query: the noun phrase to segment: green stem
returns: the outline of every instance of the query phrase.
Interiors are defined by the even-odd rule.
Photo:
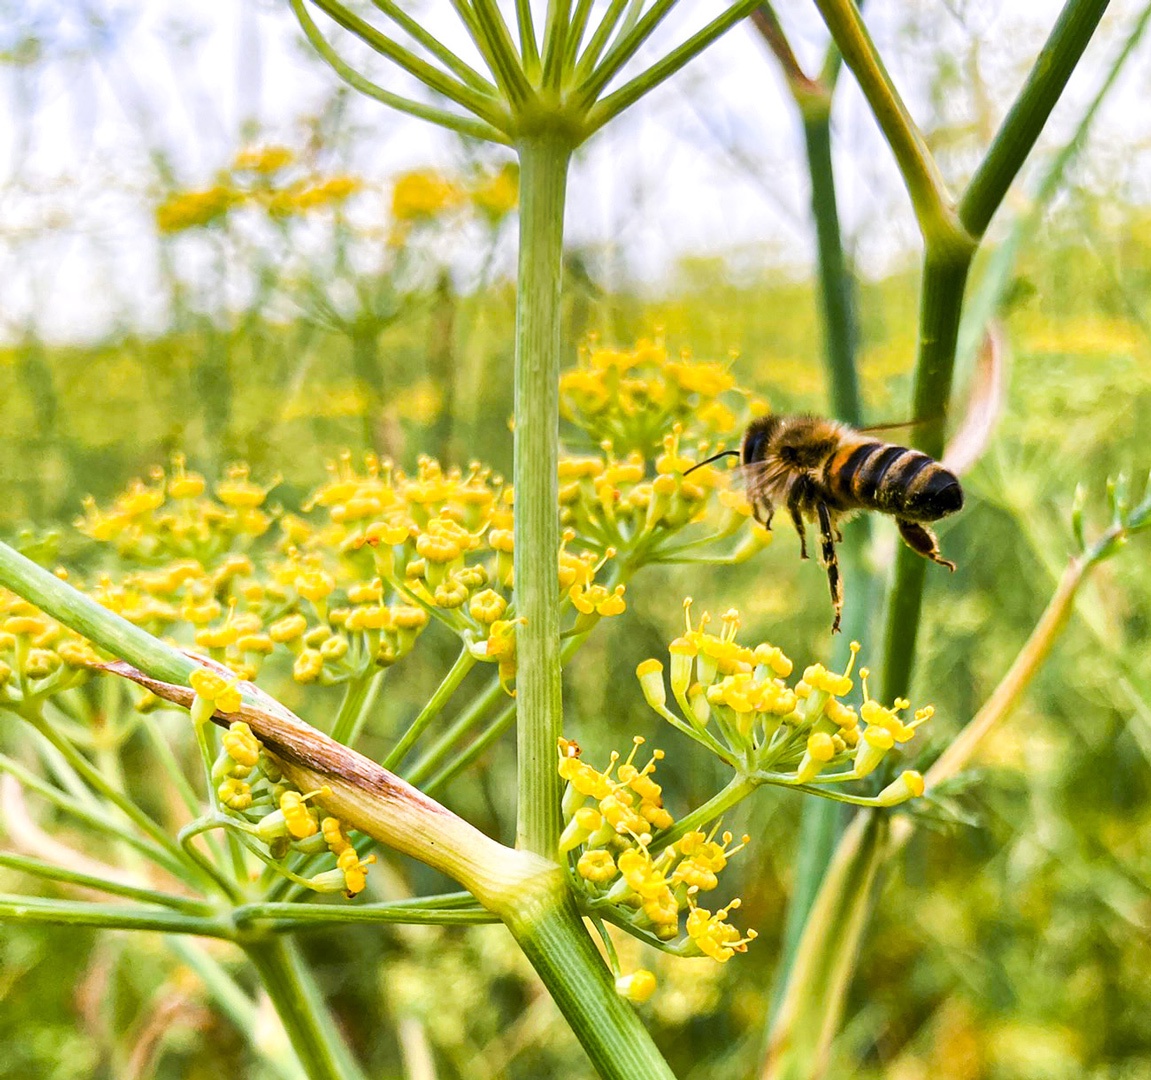
[[[612,976],[585,927],[561,874],[557,870],[555,888],[522,899],[515,911],[504,917],[506,923],[583,1046],[600,1076],[607,1080],[673,1080],[673,1076],[632,1007],[616,992]]]
[[[856,338],[852,280],[847,268],[837,205],[830,132],[830,98],[823,107],[806,111],[803,118],[807,163],[811,186],[811,205],[817,243],[817,269],[824,335],[824,356],[830,390],[830,404],[835,417],[857,427],[862,423],[863,415],[856,364]]]
[[[265,902],[242,906],[234,910],[233,919],[238,926],[262,925],[278,932],[293,931],[314,927],[360,923],[394,923],[434,925],[472,925],[499,922],[498,917],[480,906],[459,909],[447,907],[441,908],[400,901],[362,905],[301,903],[297,902]],[[474,904],[470,894],[465,895]]]
[[[912,414],[923,421],[916,428],[913,445],[933,458],[941,458],[944,444],[944,421],[950,396],[963,295],[971,258],[948,247],[940,256],[929,244],[925,259],[920,312],[920,335]],[[923,588],[928,561],[900,544],[887,608],[881,700],[890,701],[908,694],[921,613]]]
[[[499,739],[514,722],[516,711],[514,704],[509,704],[466,749],[428,780],[423,788],[426,794],[434,794],[470,765],[490,746]]]
[[[414,720],[398,743],[390,752],[382,763],[384,768],[395,771],[399,764],[426,729],[440,713],[477,661],[465,644],[453,665],[432,696]]]
[[[0,922],[12,922],[70,926],[89,926],[109,929],[132,930],[147,930],[228,939],[232,937],[231,923],[215,918],[192,915],[170,910],[132,905],[120,905],[5,895],[0,894]]]
[[[893,153],[911,198],[921,231],[926,239],[964,241],[963,236],[943,180],[923,137],[903,102],[872,41],[854,0],[816,0],[816,4],[843,58],[854,74],[880,128]]]
[[[274,1005],[309,1080],[359,1080],[362,1076],[325,1005],[311,974],[304,965],[294,942],[287,938],[267,936],[242,942],[245,951],[259,974],[263,987]]]
[[[981,236],[1030,152],[1108,6],[1109,0],[1068,0],[1019,94],[962,197],[959,207],[960,220],[971,235]]]
[[[462,116],[394,94],[367,79],[342,60],[324,37],[306,10],[303,0],[290,0],[293,11],[311,45],[342,79],[359,92],[399,111],[479,139],[507,144],[508,139],[499,126],[469,117]]]
[[[442,43],[437,37],[422,26],[419,20],[411,17],[393,0],[372,0],[373,4],[383,13],[409,34],[439,60],[463,82],[485,96],[494,98],[497,93],[496,87]]]
[[[630,0],[610,0],[608,5],[587,46],[579,57],[574,72],[575,81],[580,84],[591,74],[627,6]]]
[[[258,1008],[217,961],[199,944],[182,936],[167,935],[166,947],[199,977],[216,1007],[229,1018],[237,1031],[246,1041],[250,1049],[267,1063],[270,1068],[283,1080],[307,1080],[291,1048],[277,1041],[269,1046],[270,1041],[259,1038]]]
[[[384,677],[385,671],[373,669],[349,681],[332,730],[332,738],[336,741],[350,746],[354,745],[373,707]]]
[[[763,1080],[809,1080],[826,1074],[826,1051],[838,1025],[844,992],[852,974],[871,905],[871,895],[888,826],[888,815],[867,812],[858,818],[855,826],[845,834],[805,926],[797,955],[772,1022]]]
[[[312,0],[312,3],[339,25],[353,34],[375,51],[406,71],[430,89],[446,97],[474,115],[491,123],[498,122],[497,101],[449,75],[397,43],[335,0]]]
[[[60,622],[86,637],[99,647],[128,662],[156,679],[184,685],[197,666],[192,659],[107,609],[25,557],[6,544],[0,542],[0,584],[21,596]]]
[[[493,678],[486,689],[474,697],[451,725],[431,747],[408,769],[400,770],[400,776],[414,785],[422,787],[426,780],[454,748],[461,738],[476,725],[497,702],[506,695],[498,680]]]
[[[1107,69],[1107,74],[1079,121],[1072,136],[1048,161],[1026,209],[1015,218],[1007,235],[991,255],[965,309],[961,324],[958,347],[958,362],[963,368],[975,356],[987,324],[1000,308],[1013,280],[1019,250],[1042,221],[1047,207],[1063,183],[1069,167],[1083,149],[1100,108],[1131,57],[1136,53],[1151,21],[1151,6],[1147,6],[1135,20],[1122,46]]]
[[[655,853],[676,842],[688,833],[708,825],[751,794],[759,785],[753,778],[738,773],[724,788],[705,803],[690,812],[668,829],[658,834],[650,846],[650,850]]]
[[[740,0],[661,59],[647,68],[638,76],[602,100],[590,110],[586,126],[590,132],[598,129],[676,73],[755,9],[760,0]]]
[[[514,563],[517,609],[525,621],[517,630],[518,766],[518,846],[551,857],[561,831],[560,780],[555,767],[556,743],[562,732],[562,713],[559,612],[555,601],[559,543],[558,496],[558,387],[561,352],[560,299],[565,191],[572,146],[560,136],[545,133],[523,139],[518,145],[521,167],[521,200],[515,364]]]
[[[167,893],[145,888],[52,864],[36,858],[7,852],[0,852],[0,866],[38,877],[151,904],[156,904],[189,914],[207,916],[214,910],[211,904],[199,899]]]

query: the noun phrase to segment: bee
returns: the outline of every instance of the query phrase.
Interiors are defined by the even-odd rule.
[[[956,565],[942,556],[936,536],[927,525],[960,510],[964,503],[961,485],[953,473],[921,451],[877,440],[866,430],[858,430],[839,422],[813,416],[771,416],[754,419],[744,434],[740,450],[722,451],[687,471],[729,455],[739,456],[747,495],[757,521],[769,530],[777,507],[786,507],[800,538],[801,558],[808,559],[805,520],[819,523],[822,562],[826,568],[834,610],[833,633],[839,632],[844,597],[835,544],[843,539],[838,524],[860,511],[873,511],[893,516],[903,541],[915,552],[954,571]]]

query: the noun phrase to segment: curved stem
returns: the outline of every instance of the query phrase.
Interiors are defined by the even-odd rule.
[[[453,113],[403,97],[381,87],[366,78],[341,59],[325,38],[307,12],[303,0],[290,0],[293,11],[311,45],[342,79],[359,92],[399,111],[479,139],[507,144],[508,139],[499,126],[468,117],[459,116]]]
[[[392,0],[371,0],[376,7],[427,49],[461,80],[480,93],[493,98],[497,95],[496,87],[449,49],[440,42],[438,38],[423,27],[420,22],[410,16]]]
[[[562,829],[560,810],[561,782],[555,767],[557,741],[562,733],[562,710],[559,613],[555,600],[559,546],[558,483],[558,389],[561,348],[560,295],[565,195],[571,145],[558,135],[544,134],[523,139],[518,145],[521,167],[520,249],[516,325],[514,430],[514,569],[518,611],[525,621],[517,630],[518,790],[517,845],[550,858]]]
[[[872,41],[854,0],[816,0],[816,4],[845,61],[854,74],[893,153],[911,198],[921,231],[927,240],[964,242],[964,237],[941,175],[917,126],[903,102]]]
[[[498,102],[437,68],[402,46],[345,7],[336,0],[310,0],[339,25],[350,32],[374,50],[407,72],[430,89],[442,95],[478,117],[496,125],[499,121]]]
[[[686,815],[671,827],[655,836],[649,849],[653,854],[674,843],[688,833],[706,826],[750,795],[760,785],[753,777],[737,774],[723,789],[706,802]]]
[[[602,100],[590,110],[587,122],[588,131],[595,131],[672,76],[756,8],[761,0],[740,0],[661,59],[647,68],[642,73]]]

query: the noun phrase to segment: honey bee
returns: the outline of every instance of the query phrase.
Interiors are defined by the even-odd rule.
[[[959,511],[963,505],[963,491],[955,475],[923,452],[872,438],[867,429],[857,430],[842,423],[813,416],[770,416],[755,419],[747,428],[739,450],[722,451],[689,470],[731,454],[740,457],[747,496],[757,521],[769,530],[777,507],[786,507],[799,534],[802,559],[808,559],[805,519],[819,523],[822,560],[826,568],[834,610],[833,633],[839,632],[844,592],[834,545],[843,538],[837,525],[859,511],[873,511],[893,516],[903,540],[913,551],[954,571],[956,565],[941,555],[936,537],[927,524]]]

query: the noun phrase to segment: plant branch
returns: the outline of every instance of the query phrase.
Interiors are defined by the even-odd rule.
[[[463,82],[482,94],[493,99],[497,96],[497,88],[478,72],[440,42],[438,38],[423,27],[420,22],[409,15],[392,0],[372,0],[373,4],[383,13],[409,34],[437,58]]]
[[[66,926],[88,926],[107,929],[156,931],[225,939],[233,938],[232,928],[227,921],[213,917],[198,916],[158,907],[81,902],[0,894],[0,922],[18,922],[24,924],[42,924]]]
[[[310,0],[315,5],[339,25],[350,32],[374,50],[411,75],[430,89],[442,95],[475,115],[497,126],[500,119],[497,101],[442,71],[399,44],[335,0]]]
[[[893,153],[911,198],[920,229],[927,242],[948,242],[970,249],[971,240],[963,233],[941,175],[921,133],[903,102],[872,41],[854,0],[814,0],[843,58],[854,74],[877,122]]]
[[[587,124],[590,131],[595,131],[672,76],[755,9],[760,0],[738,0],[731,7],[646,70],[594,106],[589,113]]]

